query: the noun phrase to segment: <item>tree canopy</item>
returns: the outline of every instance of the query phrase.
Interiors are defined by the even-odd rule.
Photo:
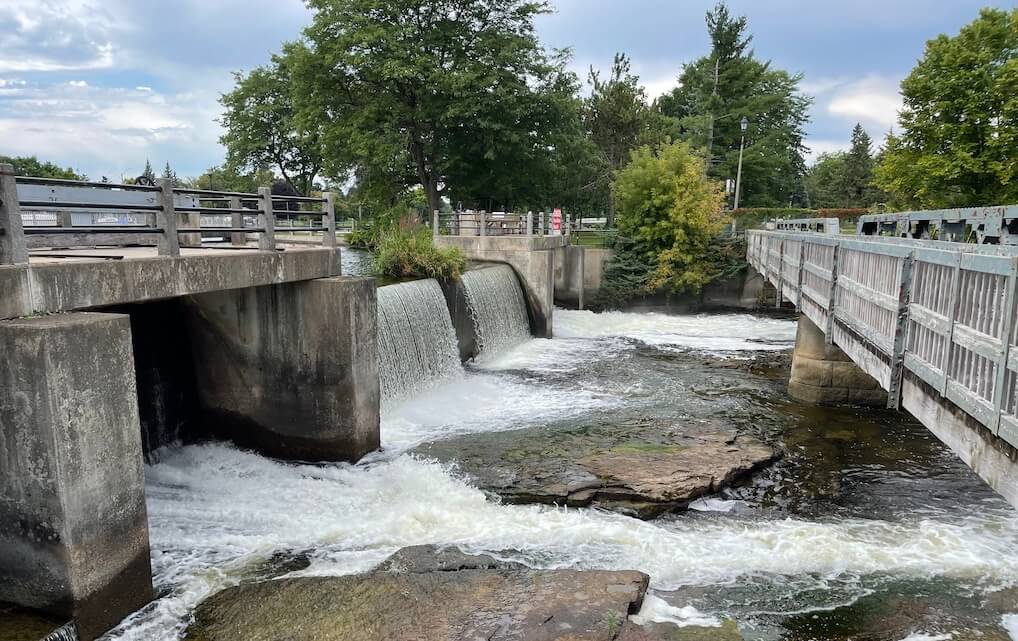
[[[295,90],[307,121],[320,122],[327,166],[350,153],[367,172],[410,188],[420,184],[432,209],[440,209],[442,196],[467,204],[510,205],[537,199],[549,193],[562,138],[578,128],[579,103],[577,78],[565,69],[565,55],[545,51],[537,40],[533,18],[550,10],[545,1],[507,0],[498,3],[456,0],[309,0],[315,15],[301,46]]]
[[[267,167],[274,167],[293,190],[302,195],[309,195],[316,177],[325,168],[319,129],[314,119],[298,119],[294,105],[290,66],[296,55],[292,46],[286,48],[283,54],[274,56],[269,66],[257,68],[246,74],[235,73],[236,88],[220,97],[224,112],[220,122],[226,130],[220,140],[227,150],[227,166],[238,173],[246,171],[251,172]],[[344,176],[347,170],[346,155],[341,153],[334,156],[329,166],[332,177]]]
[[[64,168],[48,161],[41,161],[35,156],[12,157],[8,156],[0,156],[0,163],[13,165],[15,174],[21,176],[30,176],[71,180],[87,180],[87,176],[79,173],[70,167]]]
[[[849,151],[822,154],[808,172],[806,179],[809,206],[823,208],[867,208],[886,200],[886,195],[874,185],[874,167],[876,162],[873,156],[872,140],[860,124],[856,124],[851,134],[851,147]]]
[[[799,93],[800,76],[772,68],[769,62],[758,60],[750,46],[753,37],[747,33],[746,17],[734,17],[722,2],[705,16],[712,45],[711,53],[683,66],[677,87],[656,102],[658,111],[677,120],[680,137],[705,150],[708,163],[708,175],[722,180],[736,177],[741,138],[741,119],[749,120],[743,165],[741,202],[742,206],[761,207],[801,203],[804,199],[802,180],[805,173],[804,129],[812,99]]]
[[[978,18],[954,36],[941,35],[927,43],[924,55],[901,85],[904,107],[899,116],[900,134],[889,136],[876,175],[878,184],[890,193],[896,206],[938,208],[1003,204],[1018,201],[1018,92],[1018,10],[983,9]]]

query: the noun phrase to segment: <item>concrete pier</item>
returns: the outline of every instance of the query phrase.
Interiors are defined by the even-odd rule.
[[[379,446],[379,391],[377,365],[376,296],[374,281],[368,278],[332,278],[196,295],[189,298],[189,322],[198,393],[206,425],[237,442],[271,456],[308,461],[355,461]]]
[[[90,641],[151,599],[152,591],[139,418],[133,366],[130,325],[127,315],[72,313],[0,322],[0,352],[5,360],[0,372],[0,599],[76,620],[81,641]]]
[[[791,397],[802,402],[824,405],[851,404],[878,407],[887,407],[887,394],[876,380],[864,372],[837,346],[826,342],[824,333],[808,318],[804,315],[799,318],[788,391]]]

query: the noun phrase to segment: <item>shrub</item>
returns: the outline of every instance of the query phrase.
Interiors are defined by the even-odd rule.
[[[615,187],[619,234],[633,242],[635,250],[646,264],[655,264],[646,284],[649,289],[666,291],[698,291],[711,280],[710,247],[726,220],[721,210],[723,197],[720,186],[705,176],[703,159],[694,153],[687,143],[665,143],[655,148],[643,147],[633,152],[631,162],[619,173]]]
[[[393,229],[381,235],[378,241],[374,263],[374,269],[377,274],[397,278],[421,277],[436,278],[449,278],[459,276],[467,264],[465,257],[460,248],[439,248],[434,245],[430,230],[423,228],[406,230]]]

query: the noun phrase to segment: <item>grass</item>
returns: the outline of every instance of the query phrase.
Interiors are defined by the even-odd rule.
[[[451,278],[458,277],[466,267],[466,259],[460,248],[439,248],[434,245],[430,231],[425,228],[407,230],[393,230],[380,235],[375,251],[374,270],[378,275],[396,278]]]

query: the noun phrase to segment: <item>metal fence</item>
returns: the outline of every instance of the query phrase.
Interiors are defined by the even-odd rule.
[[[1003,206],[917,211],[894,213],[870,214],[860,216],[856,228],[856,234],[862,236],[893,236],[901,238],[930,239],[957,242],[975,242],[981,244],[995,244],[1018,245],[1018,206]]]
[[[1018,325],[1016,298],[1018,247],[872,237],[866,238],[790,232],[748,231],[748,261],[776,287],[779,301],[790,301],[861,367],[889,391],[889,404],[896,408],[900,402],[900,387],[903,373],[909,371],[1013,446],[1018,447]]]
[[[309,232],[321,234],[323,245],[333,247],[336,242],[333,194],[327,193],[320,197],[274,196],[267,187],[254,194],[181,188],[175,188],[168,181],[159,181],[158,186],[127,185],[14,176],[11,165],[0,165],[0,265],[27,263],[29,249],[44,247],[68,248],[80,247],[140,245],[157,246],[159,255],[178,256],[182,247],[198,247],[209,241],[223,241],[235,246],[247,246],[249,238],[254,237],[261,250],[275,250],[277,221],[289,232]]]
[[[453,212],[437,212],[433,214],[432,225],[433,235],[464,236],[533,236],[566,235],[570,234],[570,227],[567,220],[563,217],[556,219],[548,212],[534,212],[520,213],[471,211]]]

